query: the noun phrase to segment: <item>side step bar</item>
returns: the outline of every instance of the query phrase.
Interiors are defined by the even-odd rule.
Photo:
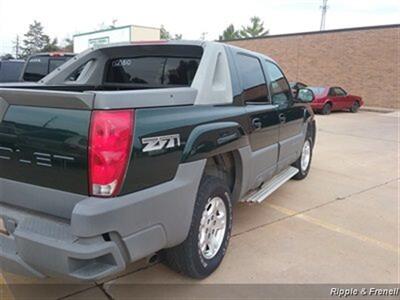
[[[253,203],[260,203],[266,199],[270,195],[282,185],[289,180],[300,171],[296,168],[290,167],[280,173],[276,175],[270,180],[266,182],[262,185],[260,189],[244,197],[240,202]]]

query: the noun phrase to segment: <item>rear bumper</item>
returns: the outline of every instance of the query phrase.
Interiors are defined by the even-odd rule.
[[[71,219],[56,218],[48,214],[34,212],[30,210],[23,210],[4,201],[8,193],[3,193],[9,184],[6,180],[0,179],[0,215],[3,219],[9,234],[0,234],[0,266],[2,270],[27,276],[42,277],[67,277],[82,280],[98,280],[121,271],[130,263],[165,248],[174,246],[182,242],[186,237],[190,227],[196,194],[205,164],[205,160],[181,165],[172,181],[141,191],[123,196],[109,199],[89,197],[77,203],[73,209]]]
[[[0,235],[0,263],[2,270],[27,276],[43,277],[50,276],[67,276],[82,280],[94,280],[121,271],[125,268],[126,263],[115,241],[105,241],[102,236],[85,239],[80,238],[72,234],[70,225],[65,222],[40,215],[24,212],[6,205],[0,205],[0,211],[10,235]]]

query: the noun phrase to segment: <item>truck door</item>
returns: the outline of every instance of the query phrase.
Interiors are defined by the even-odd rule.
[[[251,172],[248,183],[248,189],[253,189],[258,187],[264,182],[272,177],[276,170],[278,155],[278,145],[279,121],[276,108],[271,102],[269,96],[266,79],[263,70],[260,59],[246,53],[236,52],[235,59],[242,87],[242,99],[245,106],[247,122],[249,130],[249,139],[251,151],[250,156]]]
[[[306,109],[304,105],[294,103],[293,97],[288,82],[283,73],[277,65],[269,60],[264,61],[270,81],[269,83],[269,87],[272,103],[277,106],[278,119],[280,123],[279,130],[279,145],[278,172],[286,168],[296,160],[300,156],[300,152],[305,139],[305,132],[306,134],[304,119]]]

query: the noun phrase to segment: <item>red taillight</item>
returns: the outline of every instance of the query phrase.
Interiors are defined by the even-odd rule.
[[[89,141],[89,191],[91,195],[96,196],[108,197],[115,196],[119,191],[124,178],[129,159],[133,135],[134,119],[134,110],[122,110],[100,111],[101,110],[92,112],[90,128]]]

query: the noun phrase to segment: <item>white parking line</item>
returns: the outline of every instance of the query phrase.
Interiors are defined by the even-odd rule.
[[[387,243],[382,241],[380,241],[362,234],[340,227],[340,226],[323,221],[306,215],[287,208],[268,203],[267,205],[276,210],[288,216],[291,216],[299,218],[307,222],[323,228],[335,232],[340,233],[353,238],[361,241],[370,243],[376,246],[395,253],[400,254],[400,248]]]

